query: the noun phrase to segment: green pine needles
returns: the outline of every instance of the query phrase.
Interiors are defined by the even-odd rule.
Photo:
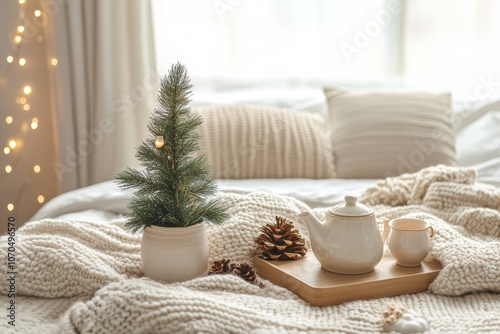
[[[158,103],[150,119],[148,126],[150,137],[138,147],[136,155],[144,169],[138,170],[127,167],[124,171],[117,175],[117,180],[120,186],[125,189],[134,188],[136,190],[129,206],[131,213],[125,227],[135,232],[151,225],[167,227],[183,227],[198,224],[204,221],[216,224],[222,223],[227,216],[225,208],[216,200],[210,198],[216,190],[216,183],[211,179],[209,167],[206,163],[204,156],[199,156],[195,154],[199,147],[198,143],[199,139],[197,128],[203,121],[201,116],[192,113],[188,105],[190,100],[192,86],[184,66],[178,63],[171,67],[170,71],[161,81],[157,99]],[[155,144],[155,140],[159,135],[164,137],[164,146],[157,148]]]

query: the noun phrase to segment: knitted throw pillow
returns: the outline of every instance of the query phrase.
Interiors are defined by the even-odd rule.
[[[335,176],[331,143],[326,133],[324,122],[320,117],[302,112],[273,107],[235,104],[237,105],[223,105],[196,107],[192,110],[200,113],[204,120],[199,129],[201,151],[207,156],[207,161],[213,168],[212,177],[220,179],[275,178],[331,178]]]
[[[452,127],[450,93],[440,94],[409,92],[382,92],[348,91],[333,89],[325,89],[329,110],[329,115],[332,134],[331,136],[336,166],[336,173],[339,178],[381,178],[415,172],[425,167],[441,164],[456,166],[454,133]]]

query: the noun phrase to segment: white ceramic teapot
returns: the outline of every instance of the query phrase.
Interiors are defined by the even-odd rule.
[[[357,196],[345,196],[345,203],[341,204],[329,209],[326,213],[326,222],[321,222],[309,211],[302,212],[298,215],[306,222],[314,254],[325,270],[341,274],[362,274],[372,271],[380,261],[383,255],[383,243],[373,210],[365,205],[357,203]]]

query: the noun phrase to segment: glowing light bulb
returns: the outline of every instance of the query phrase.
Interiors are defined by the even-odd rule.
[[[18,25],[17,31],[20,33],[24,32],[25,29],[24,26],[20,25],[19,27]]]
[[[11,116],[7,116],[5,120],[7,124],[11,124],[13,121],[13,117]]]
[[[26,63],[26,62],[25,58],[20,58],[19,60],[19,64],[20,66],[24,66]]]
[[[155,142],[155,146],[156,148],[160,148],[164,146],[164,137],[162,136],[157,136]]]
[[[26,0],[18,0],[19,4],[24,4]]]
[[[33,118],[32,120],[31,127],[33,130],[37,128],[38,126],[38,120],[37,118]]]
[[[26,102],[26,98],[25,97],[21,97],[20,99],[19,97],[19,103],[21,104],[25,104]]]
[[[7,210],[9,211],[13,211],[14,209],[14,205],[11,203],[10,202],[7,206]]]
[[[39,10],[35,10],[34,13],[35,17],[40,17],[41,15],[41,11]]]
[[[25,104],[24,103],[23,108],[25,111],[29,111],[30,109],[30,105],[29,104]]]
[[[12,63],[14,59],[12,56],[8,56],[7,58],[7,62],[10,63]]]
[[[41,171],[41,167],[39,165],[35,165],[33,168],[33,169],[35,173],[39,173]]]
[[[9,165],[6,165],[5,168],[6,173],[11,173],[12,169],[13,168]]]
[[[10,153],[10,151],[11,151],[9,147],[5,147],[4,150],[4,152],[6,155]]]
[[[17,146],[17,142],[15,140],[11,140],[9,143],[9,147],[12,149],[13,149]]]
[[[43,195],[39,195],[37,199],[39,203],[43,203],[45,199]]]
[[[56,66],[58,64],[58,60],[56,58],[52,58],[51,60],[51,64],[54,66]]]
[[[24,93],[28,95],[29,94],[33,91],[32,90],[30,86],[28,85],[23,88]]]
[[[15,44],[19,44],[22,40],[22,37],[20,36],[15,36],[13,40],[13,41]]]

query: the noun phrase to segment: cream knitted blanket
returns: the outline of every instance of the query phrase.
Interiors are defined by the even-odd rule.
[[[445,266],[426,293],[352,302],[320,308],[311,306],[289,291],[266,281],[266,288],[259,288],[231,275],[207,276],[176,284],[163,284],[140,277],[140,235],[132,235],[122,228],[124,221],[120,220],[106,224],[49,220],[28,223],[18,231],[16,256],[18,267],[16,286],[19,304],[25,306],[25,313],[20,313],[17,331],[40,333],[44,328],[49,332],[56,330],[65,333],[281,333],[376,333],[382,330],[380,311],[387,301],[401,301],[428,320],[432,332],[500,332],[500,219],[500,191],[484,190],[474,185],[475,175],[473,170],[438,166],[425,169],[417,173],[383,180],[365,192],[362,201],[373,206],[377,215],[391,218],[403,216],[420,217],[430,222],[435,231],[430,254]],[[295,199],[264,193],[241,195],[220,193],[218,198],[230,208],[231,218],[222,226],[209,226],[210,259],[229,258],[238,262],[252,262],[253,238],[258,235],[260,226],[271,221],[278,215],[294,221],[304,235],[308,234],[298,215],[306,206]],[[0,293],[7,294],[8,282],[4,278],[0,282]],[[39,310],[41,303],[54,312],[49,316]],[[0,266],[1,277],[7,277],[5,261]],[[6,240],[4,236],[0,240],[2,252],[6,252]],[[11,328],[2,320],[0,327],[2,333]],[[325,212],[324,208],[312,210],[319,216]],[[62,317],[57,316],[72,304]]]

